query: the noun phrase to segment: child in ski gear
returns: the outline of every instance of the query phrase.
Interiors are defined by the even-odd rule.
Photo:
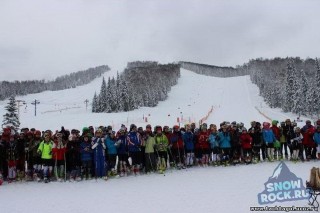
[[[11,182],[15,180],[16,180],[17,175],[16,166],[16,162],[18,158],[17,147],[17,143],[15,138],[14,135],[10,135],[10,139],[8,144],[7,147],[7,153],[8,171],[8,181]]]
[[[71,129],[71,134],[69,135],[68,140],[66,151],[67,169],[70,175],[70,181],[75,181],[73,180],[80,181],[81,181],[81,163],[80,144],[80,138],[79,131],[74,129],[72,131]]]
[[[207,124],[205,123],[204,122],[201,126],[201,130],[198,136],[198,140],[196,145],[198,149],[199,152],[197,158],[198,156],[198,161],[199,165],[206,166],[208,166],[209,160],[210,147],[209,140],[209,133],[207,129]]]
[[[99,128],[96,132],[95,137],[92,142],[92,147],[94,155],[95,169],[95,175],[96,179],[97,177],[106,179],[107,178],[106,173],[105,153],[105,151],[106,147],[104,141],[104,140],[102,136],[102,130],[100,129]]]
[[[89,135],[89,133],[85,133],[82,138],[82,141],[80,145],[80,149],[82,166],[82,170],[83,170],[82,174],[82,178],[87,180],[91,178],[92,159],[92,156],[93,152],[91,146],[91,138]]]
[[[218,133],[219,141],[219,147],[221,148],[222,152],[222,159],[221,159],[227,166],[229,163],[230,155],[231,143],[231,139],[230,134],[227,129],[229,127],[226,125],[222,125],[222,131]]]
[[[156,132],[155,139],[156,147],[156,151],[158,159],[158,169],[160,173],[163,173],[165,170],[167,166],[167,150],[169,142],[168,141],[167,137],[162,133],[162,129],[161,126],[156,126]]]
[[[303,137],[301,133],[300,134],[300,129],[299,127],[295,127],[294,130],[294,135],[292,139],[291,140],[292,156],[292,160],[297,161],[299,157],[299,153],[301,150],[301,159],[304,160],[303,153],[303,147],[302,143]]]
[[[127,146],[127,139],[125,131],[125,127],[121,127],[121,128],[118,133],[116,145],[117,149],[118,159],[119,163],[118,164],[119,169],[120,177],[126,176],[127,174],[127,168],[128,164],[127,163],[128,159]]]
[[[313,136],[315,132],[315,129],[313,125],[311,125],[311,121],[307,119],[306,124],[301,130],[302,136],[303,134],[303,139],[302,143],[304,147],[306,153],[307,159],[308,160],[312,159],[316,159],[316,145],[313,139]]]
[[[241,125],[240,124],[238,125],[232,125],[232,127],[230,129],[231,147],[231,152],[232,160],[234,164],[239,163],[241,159],[241,155],[243,158],[243,154],[241,148],[240,139],[241,131],[244,127],[242,125],[241,129],[237,128]]]
[[[115,135],[115,131],[111,131],[111,132],[110,136],[106,138],[105,143],[107,148],[108,160],[108,176],[114,176],[117,174],[115,166],[116,164],[117,153],[116,140]]]
[[[191,130],[191,129],[190,125],[186,125],[186,132],[182,135],[185,150],[186,154],[186,163],[187,167],[189,167],[193,166],[194,152],[194,136]]]
[[[317,158],[320,159],[320,125],[317,125],[316,129],[316,133],[315,131],[313,138],[317,146]]]
[[[147,128],[145,132],[145,153],[144,155],[145,159],[145,171],[146,173],[150,173],[152,171],[156,171],[156,163],[154,151],[155,143],[155,139],[151,131],[151,127],[150,129]]]
[[[177,165],[176,165],[178,169],[185,168],[184,165],[184,150],[183,145],[182,134],[180,130],[179,131],[179,126],[175,125],[173,128],[173,132],[171,135],[170,139],[170,143],[172,150],[172,154]]]
[[[131,172],[137,175],[140,173],[141,155],[140,156],[141,148],[140,150],[141,144],[141,135],[137,132],[137,128],[136,125],[132,124],[130,126],[130,131],[127,136],[127,141],[129,156],[131,157],[132,161],[132,167]]]
[[[243,152],[243,159],[245,163],[251,163],[252,151],[252,139],[250,135],[248,133],[246,128],[242,128],[242,134],[240,136],[240,142]]]
[[[63,142],[62,135],[61,133],[57,133],[56,136],[52,149],[54,164],[54,173],[57,181],[62,181],[64,177],[65,167],[65,162],[66,144]]]
[[[209,141],[211,149],[212,157],[212,164],[215,166],[217,166],[219,161],[220,161],[220,157],[219,156],[220,152],[219,141],[218,133],[216,125],[212,125],[210,129],[211,132],[209,136]]]
[[[44,180],[46,183],[50,180],[50,176],[52,171],[52,152],[53,142],[50,137],[50,134],[45,132],[44,139],[40,144],[37,150],[38,154],[41,156],[42,162],[43,174]]]
[[[262,133],[263,139],[267,147],[267,154],[269,161],[273,161],[274,159],[274,143],[276,140],[276,139],[272,130],[270,127],[270,123],[266,122],[263,122],[263,128]]]

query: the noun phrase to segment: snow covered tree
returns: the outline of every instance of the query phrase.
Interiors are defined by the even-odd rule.
[[[320,114],[320,67],[318,59],[316,57],[316,68],[315,85],[314,89],[315,91],[314,104],[315,110],[315,114],[318,115]]]
[[[295,82],[295,79],[296,73],[293,60],[292,60],[288,62],[287,67],[285,87],[284,107],[284,109],[285,112],[289,112],[292,110],[293,106],[293,102],[294,92],[296,88],[297,90],[297,82]]]
[[[12,127],[15,131],[16,133],[19,128],[20,124],[19,119],[17,112],[18,111],[15,99],[13,96],[9,98],[9,101],[6,107],[5,108],[7,112],[3,117],[4,117],[3,122],[3,124],[1,124],[5,127],[8,126]]]
[[[97,96],[96,92],[95,92],[92,103],[92,112],[95,113],[97,112],[98,99]]]
[[[294,90],[293,101],[293,105],[292,112],[293,112],[300,115],[306,115],[307,108],[306,101],[307,100],[306,97],[308,90],[308,85],[306,77],[304,70],[301,70],[300,75],[296,75],[294,79],[294,88],[298,88]]]
[[[107,107],[108,103],[107,96],[107,87],[106,82],[104,76],[102,82],[102,83],[99,96],[99,102],[100,106],[99,107],[101,110],[101,112],[106,112]]]

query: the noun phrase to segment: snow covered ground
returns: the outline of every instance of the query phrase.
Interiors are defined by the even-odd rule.
[[[250,212],[249,206],[258,206],[257,194],[264,190],[264,184],[273,173],[279,162],[270,163],[266,162],[254,165],[243,165],[223,167],[194,168],[176,171],[167,170],[166,175],[154,174],[135,177],[131,176],[107,181],[95,180],[71,183],[52,183],[48,184],[34,183],[23,183],[5,184],[0,187],[0,212],[44,212],[48,213],[65,212],[182,212],[224,212],[228,213],[239,212]],[[20,107],[21,127],[34,127],[42,130],[47,129],[59,129],[62,125],[69,129],[74,128],[80,129],[85,126],[113,125],[116,129],[122,124],[129,125],[133,123],[144,126],[148,123],[152,124],[169,125],[177,124],[177,117],[182,123],[197,122],[207,115],[213,106],[212,111],[205,122],[218,124],[224,120],[242,122],[248,127],[251,120],[266,121],[267,117],[280,120],[287,118],[295,119],[296,115],[286,114],[277,109],[270,109],[258,94],[258,88],[252,84],[248,76],[229,78],[217,78],[199,75],[186,70],[181,70],[181,77],[176,85],[169,94],[169,98],[154,108],[143,108],[127,113],[93,114],[85,110],[85,99],[92,100],[94,92],[100,90],[101,78],[95,80],[90,84],[72,89],[53,92],[49,91],[16,98],[27,101],[27,107]],[[286,162],[290,170],[305,181],[309,178],[309,171],[314,166],[319,166],[319,162],[294,163]],[[285,206],[307,206],[306,200],[273,204]],[[40,100],[35,118],[33,105],[29,104],[35,99]],[[4,114],[4,107],[7,101],[1,101],[0,106],[0,114]],[[104,74],[106,78],[117,75],[115,71],[111,71]]]
[[[96,181],[94,180],[70,183],[72,182],[61,183],[53,182],[48,184],[40,183],[16,183],[8,185],[4,185],[0,187],[1,212],[29,213],[40,212],[50,213],[65,212],[79,213],[90,212],[137,212],[141,213],[148,212],[185,212],[183,213],[206,212],[240,213],[250,212],[250,207],[259,206],[257,195],[264,190],[264,184],[273,173],[279,162],[270,163],[266,162],[254,165],[243,165],[224,167],[192,168],[185,170],[179,170],[167,171],[165,175],[158,174],[144,175],[135,177],[131,176],[106,181],[100,180]],[[290,170],[304,181],[309,178],[309,172],[312,166],[319,166],[318,162],[299,163],[295,164],[290,162],[286,162]],[[281,203],[270,204],[267,206],[307,206],[307,200],[300,200]]]

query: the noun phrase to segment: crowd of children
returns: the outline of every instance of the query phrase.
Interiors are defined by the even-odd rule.
[[[245,128],[243,123],[231,122],[222,122],[219,128],[214,124],[202,123],[198,129],[194,123],[180,127],[176,125],[171,128],[167,126],[154,126],[148,125],[144,128],[131,124],[129,129],[123,125],[116,133],[111,126],[95,128],[91,127],[84,127],[81,132],[75,129],[70,131],[62,127],[60,131],[53,132],[48,130],[42,132],[33,128],[22,128],[19,134],[9,128],[4,128],[0,140],[0,185],[4,180],[10,182],[19,180],[34,181],[76,181],[98,178],[107,179],[108,177],[134,175],[155,172],[164,173],[167,168],[185,169],[187,167],[197,166],[206,167],[210,165],[215,166],[235,164],[247,164],[265,161],[284,160],[303,161],[313,159],[320,159],[320,120],[313,126],[308,119],[302,129],[288,119],[283,122],[271,121],[273,123],[252,121],[249,129]]]

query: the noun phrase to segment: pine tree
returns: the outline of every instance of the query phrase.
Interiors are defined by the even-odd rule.
[[[105,78],[103,77],[102,83],[99,96],[99,100],[100,108],[101,112],[106,112],[108,107],[107,108],[108,103],[107,96],[107,88]]]
[[[293,64],[295,62],[292,60],[290,61],[289,61],[287,65],[286,82],[285,90],[284,105],[284,110],[285,112],[289,112],[292,111],[293,105],[293,101],[295,88],[297,88],[297,82],[295,82],[295,78],[296,74],[295,68]]]
[[[313,89],[315,90],[314,104],[315,114],[318,115],[320,114],[320,67],[318,59],[316,57],[316,69],[315,84]]]
[[[18,110],[16,105],[15,96],[14,98],[13,96],[9,98],[9,101],[6,107],[4,108],[8,111],[7,112],[3,117],[4,117],[2,126],[8,126],[12,127],[15,131],[16,133],[19,128],[20,124],[19,119],[17,112]]]
[[[120,83],[121,81],[120,92],[121,107],[121,111],[129,111],[131,110],[130,103],[130,99],[128,91],[128,88],[126,80],[122,77],[121,78]]]
[[[92,103],[92,112],[95,113],[97,112],[98,99],[97,96],[96,92],[95,92]]]
[[[293,112],[300,115],[306,115],[307,108],[306,103],[306,95],[308,90],[308,86],[306,76],[304,70],[301,70],[300,75],[296,75],[294,79],[294,86],[295,90],[294,91],[293,105],[292,112]]]

